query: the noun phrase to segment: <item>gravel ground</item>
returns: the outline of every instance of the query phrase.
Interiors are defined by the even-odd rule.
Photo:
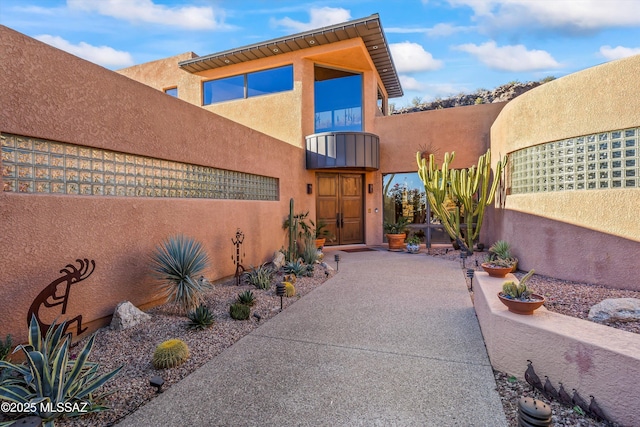
[[[99,331],[90,359],[99,363],[105,372],[124,364],[124,368],[118,376],[103,387],[102,391],[114,392],[103,401],[111,410],[101,413],[57,421],[56,425],[64,427],[89,426],[110,426],[154,397],[155,391],[149,385],[149,378],[159,374],[165,381],[164,389],[177,382],[256,328],[259,324],[255,316],[245,321],[236,321],[230,318],[228,309],[239,293],[245,290],[252,290],[256,297],[256,303],[252,308],[252,313],[259,313],[263,322],[276,315],[280,308],[280,300],[275,294],[275,283],[282,280],[281,272],[273,281],[274,285],[267,291],[257,289],[249,285],[236,286],[233,280],[218,283],[206,294],[206,303],[214,315],[216,321],[212,328],[202,331],[191,331],[186,328],[187,319],[170,306],[157,307],[148,311],[152,319],[136,327],[118,332],[105,328]],[[530,280],[533,289],[547,297],[546,309],[568,315],[586,319],[590,307],[606,298],[632,297],[640,298],[640,292],[615,290],[589,284],[564,281],[535,274]],[[550,403],[553,411],[554,426],[598,427],[608,425],[596,421],[556,402],[549,402],[538,390],[532,390],[528,384],[495,370],[497,389],[501,397],[505,414],[511,426],[517,426],[517,400],[524,395]],[[160,342],[173,338],[179,338],[186,342],[190,350],[190,359],[180,367],[159,371],[152,367],[151,358],[156,347]],[[284,299],[284,309],[321,284],[336,272],[330,270],[327,276],[324,268],[316,268],[314,278],[299,278],[296,284],[297,296]],[[458,250],[431,249],[429,255],[440,258],[461,261]],[[465,261],[466,267],[481,270],[480,265],[487,253],[476,253]],[[610,325],[636,334],[640,331],[639,321]],[[525,272],[518,272],[515,276],[522,277]],[[85,342],[81,342],[76,351],[82,348]]]
[[[123,331],[114,331],[107,327],[98,332],[89,360],[99,362],[104,373],[125,364],[120,374],[102,387],[100,391],[114,393],[104,399],[103,403],[111,409],[104,412],[73,418],[63,418],[56,422],[56,426],[111,426],[155,396],[155,390],[149,384],[149,379],[159,374],[165,381],[164,389],[179,381],[256,328],[259,324],[278,314],[280,310],[280,298],[275,295],[275,284],[283,280],[283,273],[277,273],[270,290],[260,290],[250,285],[236,286],[233,279],[216,284],[206,295],[206,304],[214,315],[215,323],[211,328],[201,331],[193,331],[186,328],[188,319],[171,306],[165,305],[147,311],[153,318],[137,326]],[[188,346],[190,351],[189,361],[174,369],[156,370],[150,362],[155,349],[159,343],[172,338],[182,339]],[[283,299],[284,310],[336,273],[320,266],[315,269],[313,277],[299,277],[295,284],[296,296]],[[249,320],[239,321],[231,319],[228,309],[239,293],[250,289],[257,299],[251,310],[252,315]],[[86,342],[82,341],[74,349],[77,353]],[[260,322],[253,316],[254,312],[261,316]]]

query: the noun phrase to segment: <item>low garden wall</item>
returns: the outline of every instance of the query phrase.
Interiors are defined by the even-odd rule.
[[[636,404],[640,399],[640,388],[636,387],[640,380],[640,336],[635,334],[588,321],[555,313],[541,307],[532,315],[520,315],[509,312],[497,297],[505,280],[491,277],[485,272],[476,272],[474,283],[474,304],[492,366],[496,369],[523,380],[528,360],[532,361],[536,372],[543,382],[546,374],[557,389],[560,381],[569,393],[575,388],[585,400],[589,401],[589,394],[593,396],[609,418],[623,425],[636,425],[640,415],[640,407]],[[508,275],[507,280],[517,281],[514,275]]]

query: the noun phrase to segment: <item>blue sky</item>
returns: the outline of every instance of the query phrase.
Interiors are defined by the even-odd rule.
[[[425,101],[482,88],[489,89],[511,81],[525,82],[551,76],[558,77],[605,62],[640,53],[640,0],[402,0],[372,1],[350,0],[333,1],[183,0],[0,0],[0,23],[11,28],[110,69],[117,69],[190,51],[204,55],[378,13],[382,23],[405,94],[403,98],[391,99],[398,107],[407,106],[416,96]]]

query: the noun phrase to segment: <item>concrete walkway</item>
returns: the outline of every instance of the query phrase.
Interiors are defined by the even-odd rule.
[[[479,327],[459,263],[441,260],[424,255],[372,251],[353,253],[341,252],[340,273],[243,338],[208,363],[125,419],[120,426],[487,426],[507,426]],[[327,260],[333,266],[333,252],[327,252]]]

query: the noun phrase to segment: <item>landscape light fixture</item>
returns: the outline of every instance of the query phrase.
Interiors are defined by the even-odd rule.
[[[279,296],[281,301],[280,310],[281,312],[283,309],[283,297],[285,293],[285,287],[283,282],[281,282],[277,284],[276,289],[276,295]]]
[[[155,376],[150,379],[150,386],[151,386],[156,388],[156,393],[162,393],[162,392],[161,388],[164,383],[164,380],[159,376]]]
[[[473,283],[474,273],[475,273],[474,269],[469,268],[468,270],[467,268],[467,277],[469,277],[471,281],[471,283],[470,290],[473,291]]]
[[[467,267],[465,267],[465,263],[467,256],[467,251],[465,250],[461,250],[460,255],[461,260],[462,258],[462,267],[463,269]]]
[[[336,263],[336,271],[339,271],[339,268],[340,256],[339,254],[335,254],[334,256],[334,260]]]

